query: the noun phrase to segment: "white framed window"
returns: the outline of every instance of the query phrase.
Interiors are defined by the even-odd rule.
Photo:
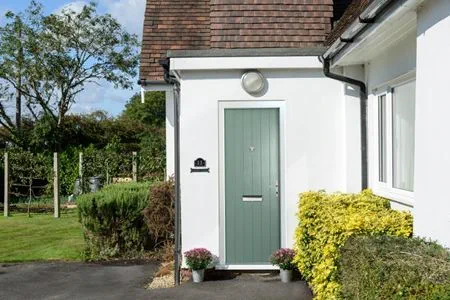
[[[374,126],[375,132],[375,179],[374,192],[380,195],[408,205],[412,205],[414,196],[414,168],[415,134],[415,80],[411,79],[397,84],[375,95],[376,104],[374,107],[375,116],[374,117],[375,122]]]

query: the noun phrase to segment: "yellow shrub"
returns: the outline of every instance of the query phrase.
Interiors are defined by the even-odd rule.
[[[382,234],[407,237],[412,235],[412,217],[410,213],[391,210],[389,200],[374,195],[369,189],[358,194],[344,194],[340,193],[330,194],[323,192],[307,192],[300,195],[298,216],[299,224],[295,232],[296,252],[295,263],[304,277],[312,287],[315,295],[315,299],[322,300],[338,299],[341,291],[341,286],[337,279],[337,267],[339,256],[339,249],[351,235],[375,235]]]

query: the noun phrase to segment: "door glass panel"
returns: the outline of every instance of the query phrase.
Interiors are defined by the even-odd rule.
[[[404,85],[397,87],[393,90],[392,115],[392,122],[393,155],[393,187],[396,188],[409,191],[413,191],[414,185],[414,158],[415,136],[415,82],[411,82]]]

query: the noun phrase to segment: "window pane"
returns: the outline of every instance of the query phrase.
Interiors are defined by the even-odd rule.
[[[387,167],[386,152],[387,148],[386,139],[387,138],[386,133],[386,95],[378,96],[378,142],[379,164],[379,182],[387,182]]]
[[[393,122],[393,176],[393,187],[409,191],[413,191],[414,177],[414,149],[415,127],[415,82],[411,82],[395,88],[393,92],[392,114]]]

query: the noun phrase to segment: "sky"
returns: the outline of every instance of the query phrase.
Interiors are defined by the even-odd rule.
[[[118,115],[123,109],[125,104],[131,96],[140,91],[140,89],[137,83],[138,78],[133,79],[135,85],[133,90],[122,90],[116,89],[107,83],[103,83],[99,86],[93,84],[87,85],[85,91],[81,94],[79,94],[76,102],[72,107],[71,113],[80,113],[91,112],[97,110],[105,110],[112,116]],[[141,41],[145,4],[146,0],[97,0],[99,13],[109,13],[114,17],[131,33],[136,33]],[[64,7],[69,6],[76,10],[82,8],[84,4],[88,3],[88,0],[75,1],[59,0],[38,0],[44,5],[45,13],[48,14],[60,11]],[[30,0],[0,0],[0,26],[4,21],[4,14],[8,11],[18,12],[26,9],[29,4]]]

